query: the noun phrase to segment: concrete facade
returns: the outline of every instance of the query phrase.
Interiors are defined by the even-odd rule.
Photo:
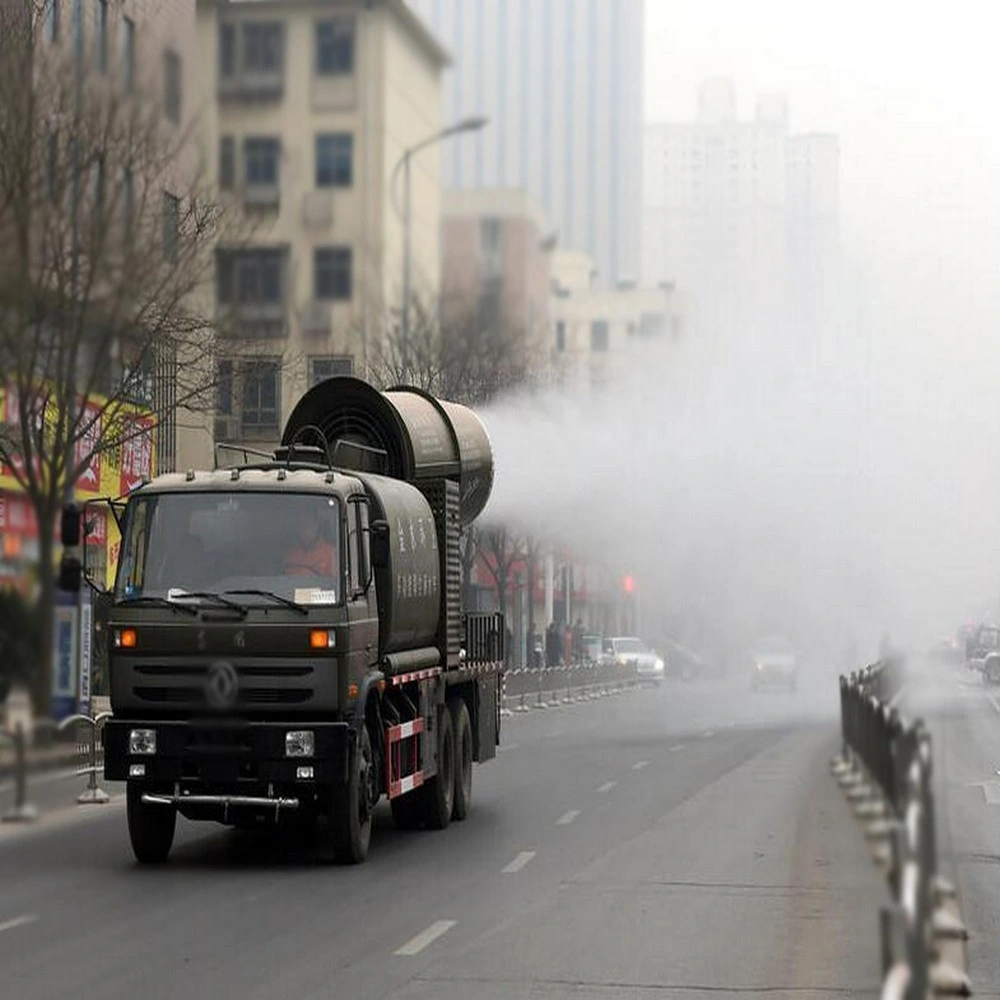
[[[525,188],[538,198],[559,233],[560,246],[587,251],[596,261],[600,282],[609,287],[622,278],[637,279],[640,259],[641,166],[642,160],[643,0],[409,0],[454,55],[455,62],[444,83],[445,115],[447,122],[478,114],[489,116],[491,124],[467,145],[449,147],[443,161],[445,185],[462,188]]]
[[[440,74],[449,56],[400,0],[347,0],[335,4],[313,0],[198,1],[198,91],[205,96],[200,133],[222,201],[243,218],[246,234],[240,246],[220,246],[216,292],[223,364],[215,425],[216,439],[273,443],[287,414],[307,386],[333,373],[365,374],[382,331],[398,311],[401,295],[403,229],[390,183],[404,150],[439,130],[441,123]],[[412,160],[412,243],[413,295],[436,302],[440,279],[440,150],[431,146]]]

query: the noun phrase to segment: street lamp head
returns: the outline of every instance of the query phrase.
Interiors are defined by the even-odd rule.
[[[481,130],[489,124],[489,118],[485,116],[470,116],[457,123],[453,128],[453,132],[469,132]]]

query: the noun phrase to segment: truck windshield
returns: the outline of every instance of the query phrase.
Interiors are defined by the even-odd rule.
[[[136,497],[129,503],[115,589],[115,599],[160,598],[183,600],[185,592],[224,594],[229,591],[260,590],[303,605],[337,605],[342,597],[339,533],[339,502],[334,496],[262,492],[222,492],[162,493]],[[239,604],[255,603],[240,595]]]

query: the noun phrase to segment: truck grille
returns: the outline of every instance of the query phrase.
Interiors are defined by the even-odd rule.
[[[335,661],[313,661],[252,658],[229,658],[239,680],[236,708],[264,710],[295,706],[326,711],[337,707],[337,672]],[[196,712],[207,707],[205,683],[212,661],[195,661],[185,658],[162,657],[154,659],[124,658],[115,662],[112,668],[112,693],[114,710],[147,708],[168,711]]]

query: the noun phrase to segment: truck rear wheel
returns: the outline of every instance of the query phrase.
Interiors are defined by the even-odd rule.
[[[453,811],[455,778],[455,762],[454,739],[450,712],[446,709],[439,713],[438,748],[438,767],[437,774],[424,784],[421,797],[423,806],[425,823],[428,828],[438,830],[443,829],[448,825]]]
[[[374,767],[370,737],[366,726],[363,725],[348,783],[335,787],[333,799],[332,831],[334,859],[341,864],[358,864],[366,859],[370,845],[371,829],[371,784]]]
[[[164,805],[149,805],[142,802],[142,787],[131,782],[127,787],[127,817],[130,839],[134,855],[137,861],[143,864],[159,864],[166,860],[171,849],[176,827],[176,812],[173,807]]]
[[[452,819],[458,821],[465,820],[471,804],[472,786],[473,742],[471,723],[468,708],[463,698],[456,697],[449,700],[449,708],[454,736],[455,758],[454,770],[455,774]]]

